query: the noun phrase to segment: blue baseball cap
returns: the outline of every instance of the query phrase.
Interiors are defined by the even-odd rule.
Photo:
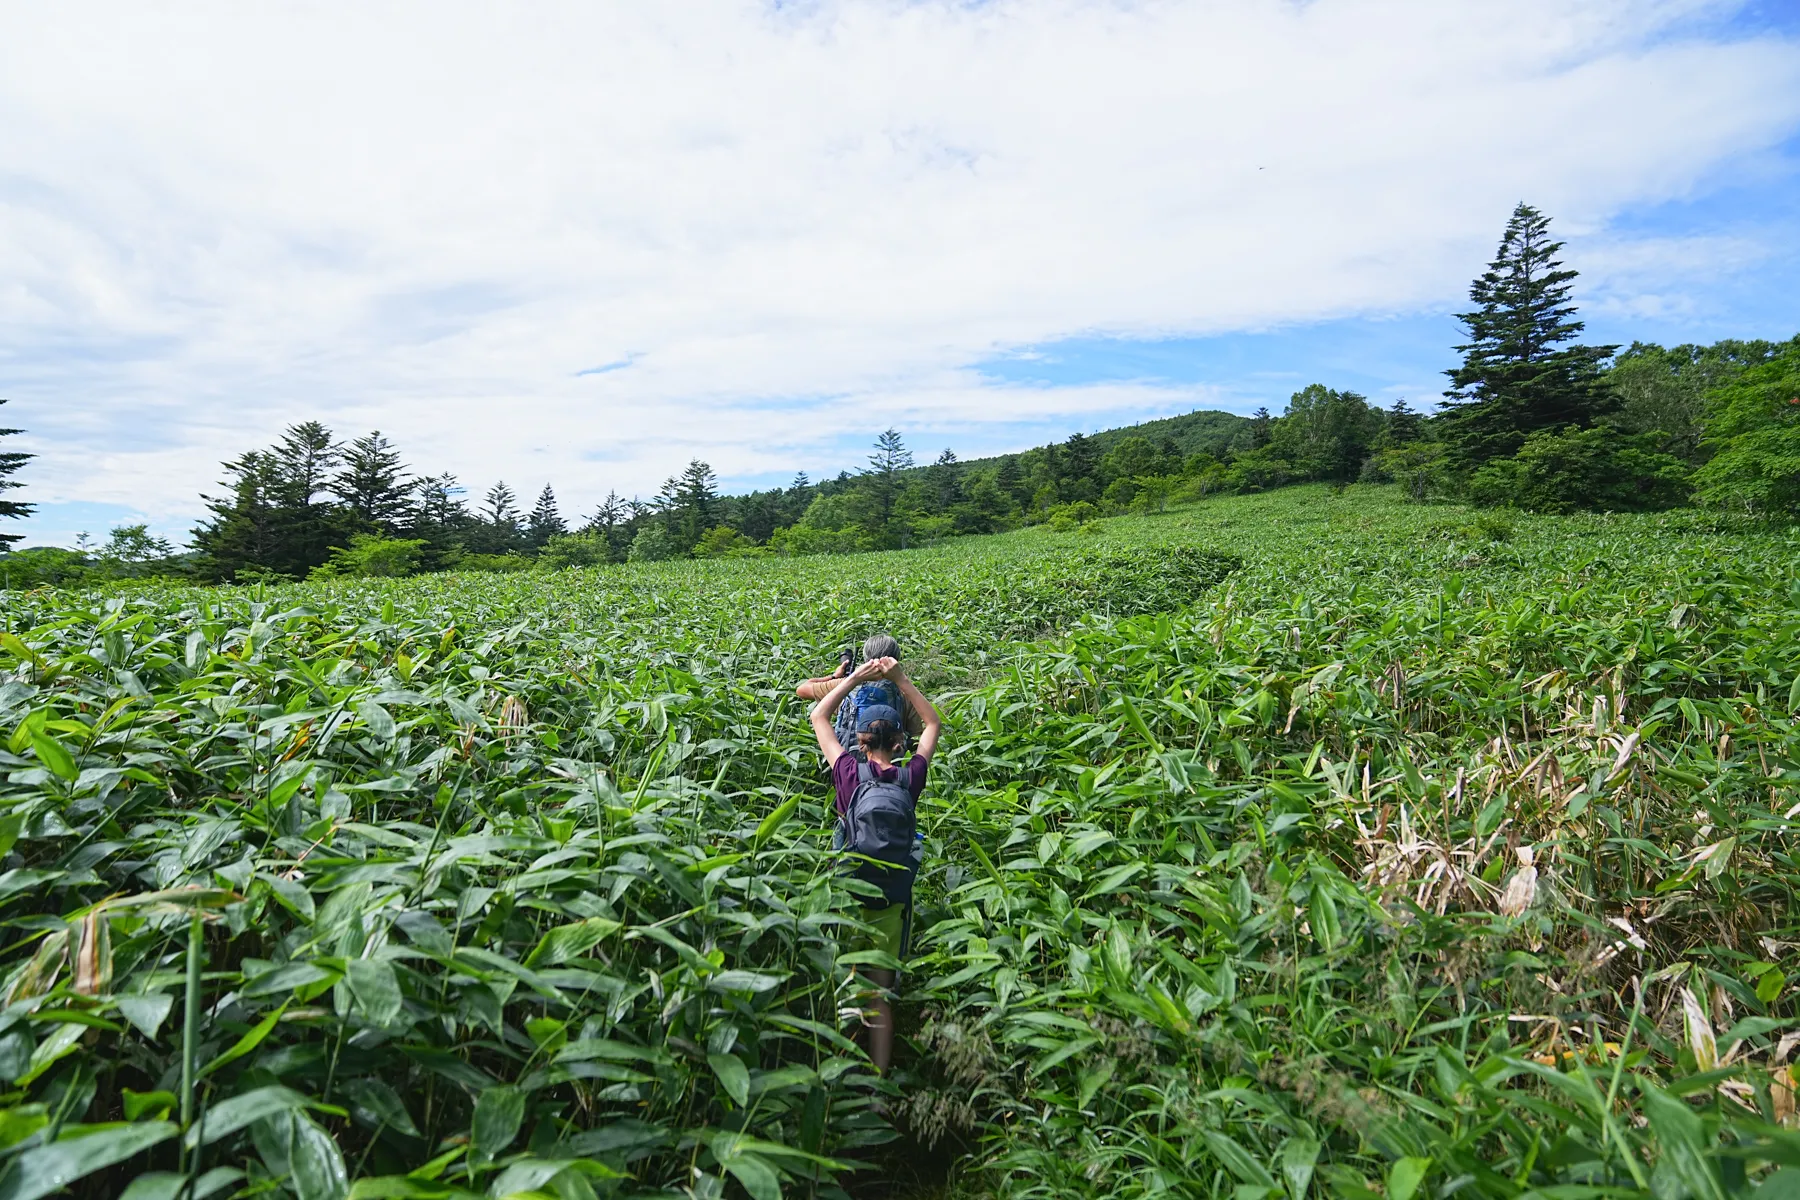
[[[858,711],[856,726],[857,732],[869,732],[876,722],[885,722],[897,728],[900,724],[900,715],[894,708],[883,704],[865,706]]]

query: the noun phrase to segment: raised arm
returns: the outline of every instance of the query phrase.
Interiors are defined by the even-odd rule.
[[[795,694],[801,699],[809,701],[821,700],[841,678],[833,676],[809,678],[797,685]]]
[[[881,676],[893,663],[892,659],[866,660],[847,676],[838,680],[810,711],[810,721],[820,748],[830,767],[846,752],[834,730],[833,721],[836,711],[852,689],[859,684]]]
[[[796,686],[796,695],[803,700],[818,701],[828,694],[834,685],[850,674],[841,663],[839,668],[828,676],[808,678]]]
[[[941,716],[929,700],[924,696],[903,671],[896,666],[888,675],[896,684],[910,707],[923,718],[923,728],[919,736],[915,752],[928,758],[933,754],[941,734],[942,726]]]

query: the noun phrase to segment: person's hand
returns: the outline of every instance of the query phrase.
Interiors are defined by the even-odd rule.
[[[894,660],[890,658],[866,660],[857,666],[850,678],[857,682],[864,682],[874,679],[884,677],[887,670]]]

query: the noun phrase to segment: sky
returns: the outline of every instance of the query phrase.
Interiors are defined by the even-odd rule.
[[[1793,337],[1800,325],[1800,0],[917,0],[684,0],[680,3],[22,3],[0,2],[0,398],[32,461],[15,477],[39,512],[15,528],[37,545],[138,521],[182,542],[230,459],[314,418],[348,438],[379,428],[421,473],[455,472],[474,498],[499,478],[527,499],[549,482],[571,516],[613,490],[646,496],[696,456],[733,489],[853,468],[882,428],[897,427],[923,459],[948,446],[968,458],[1197,407],[1249,412],[1314,381],[1428,407],[1461,340],[1454,316],[1520,200],[1552,215],[1593,341]]]

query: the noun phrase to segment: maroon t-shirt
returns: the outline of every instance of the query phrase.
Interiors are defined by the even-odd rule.
[[[904,763],[893,767],[884,768],[872,763],[877,778],[884,780],[902,779],[914,801],[918,800],[926,781],[929,764],[929,756],[915,753]],[[840,817],[845,815],[859,782],[859,760],[854,753],[846,752],[839,757],[832,767],[832,776],[835,787],[836,811]]]

